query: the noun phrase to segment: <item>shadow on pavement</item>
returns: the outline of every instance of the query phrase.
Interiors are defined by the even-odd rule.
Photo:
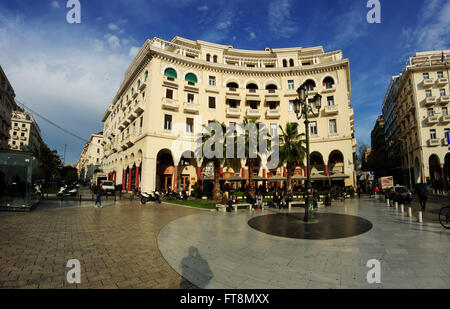
[[[191,246],[189,249],[188,256],[184,257],[181,262],[182,275],[183,279],[180,284],[180,288],[185,289],[206,288],[213,276],[212,272],[207,261],[201,256],[197,248]],[[187,280],[196,282],[196,285],[194,285]]]

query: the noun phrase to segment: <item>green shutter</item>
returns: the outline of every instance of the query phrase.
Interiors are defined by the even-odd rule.
[[[187,81],[192,83],[196,83],[198,82],[197,78],[194,74],[190,73],[188,74],[187,74],[185,78],[186,80]]]
[[[164,75],[170,78],[174,78],[175,79],[177,78],[177,74],[175,70],[171,68],[167,68],[169,69],[166,69]]]

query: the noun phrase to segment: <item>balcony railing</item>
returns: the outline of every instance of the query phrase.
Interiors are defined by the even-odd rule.
[[[450,101],[450,96],[446,96],[448,95],[444,96],[440,96],[438,100],[439,104],[448,104]]]
[[[338,106],[334,105],[330,106],[325,106],[325,114],[328,115],[334,115],[339,113]]]
[[[428,146],[433,147],[439,146],[441,142],[439,139],[429,139],[428,142]]]
[[[173,110],[178,110],[179,108],[179,103],[178,105],[177,100],[167,98],[163,98],[162,101],[162,107],[166,109]]]
[[[439,122],[439,117],[437,116],[428,116],[427,119],[427,124],[431,125],[435,124]]]
[[[232,108],[230,107],[226,109],[226,116],[232,118],[237,118],[241,117],[241,109],[239,108]]]
[[[266,113],[266,118],[269,119],[279,119],[281,116],[279,109],[268,109]]]
[[[261,117],[261,114],[259,110],[257,109],[253,109],[249,108],[251,109],[247,109],[247,113],[246,114],[248,118],[253,119],[257,119]]]
[[[200,109],[199,104],[192,103],[188,102],[185,102],[184,105],[184,111],[185,113],[189,113],[198,114]]]
[[[435,81],[433,80],[435,79],[424,79],[423,82],[423,87],[426,88],[432,87]]]
[[[426,97],[425,100],[425,104],[426,106],[430,106],[435,104],[437,100],[436,97],[430,96],[432,97]]]
[[[450,115],[443,115],[441,118],[441,122],[446,123],[450,123]]]
[[[437,83],[440,87],[441,86],[448,84],[448,78],[439,78],[437,79]]]

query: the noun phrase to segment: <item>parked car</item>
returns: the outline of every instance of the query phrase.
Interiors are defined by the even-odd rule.
[[[389,199],[392,200],[401,204],[410,204],[412,200],[412,193],[404,186],[396,186],[392,188],[391,188],[389,192]]]
[[[102,194],[107,195],[114,195],[115,193],[115,184],[111,181],[103,181],[102,180],[101,185]]]

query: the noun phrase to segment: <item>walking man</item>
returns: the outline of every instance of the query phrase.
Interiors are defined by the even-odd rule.
[[[93,207],[98,208],[97,204],[101,205],[98,207],[102,208],[103,207],[102,204],[101,195],[101,191],[99,188],[97,191],[95,206]]]
[[[423,182],[419,186],[418,191],[418,195],[420,202],[421,210],[424,211],[426,210],[427,192],[426,188]]]

